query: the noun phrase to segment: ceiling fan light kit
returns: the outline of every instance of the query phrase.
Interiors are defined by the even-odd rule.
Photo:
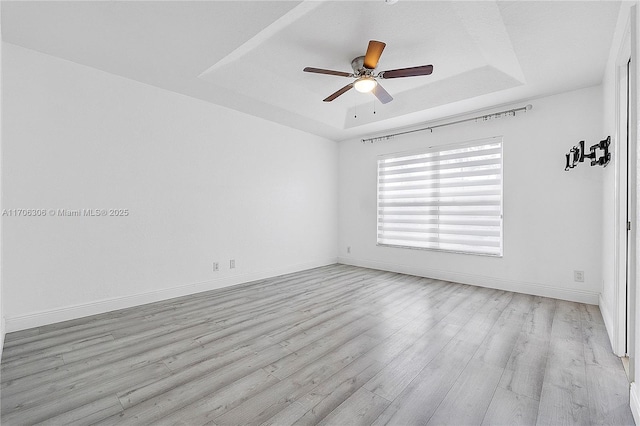
[[[325,102],[330,102],[353,88],[362,93],[373,93],[381,103],[385,104],[394,99],[379,83],[377,79],[387,79],[429,75],[433,72],[433,65],[428,65],[383,71],[376,74],[374,72],[377,67],[380,57],[386,45],[385,43],[374,40],[370,40],[365,56],[360,56],[353,59],[351,63],[353,73],[344,72],[311,67],[307,67],[302,71],[307,72],[352,78],[356,78],[356,80],[333,93],[323,100]]]
[[[359,92],[364,93],[368,93],[372,91],[377,85],[377,81],[372,77],[361,77],[354,82],[354,88]]]

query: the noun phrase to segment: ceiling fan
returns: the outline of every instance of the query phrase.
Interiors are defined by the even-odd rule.
[[[378,98],[381,103],[385,104],[393,100],[392,96],[378,83],[377,79],[387,79],[416,76],[429,75],[433,72],[433,65],[428,65],[383,71],[376,74],[374,73],[381,55],[386,45],[384,42],[371,40],[368,45],[366,55],[357,57],[350,62],[354,73],[345,72],[309,67],[307,67],[302,71],[314,73],[356,78],[354,82],[348,84],[323,100],[325,102],[330,102],[353,88],[360,92],[365,93],[371,92]]]

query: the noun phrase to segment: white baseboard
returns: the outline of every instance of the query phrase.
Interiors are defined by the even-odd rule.
[[[597,305],[599,300],[599,293],[583,290],[559,288],[554,286],[536,283],[508,280],[501,278],[424,268],[376,261],[339,257],[338,262],[344,264],[401,273],[484,287],[508,291],[583,303]]]
[[[614,338],[615,335],[613,331],[613,318],[609,309],[609,307],[601,292],[598,301],[598,307],[600,307],[600,312],[604,321],[604,325],[607,330],[607,334],[609,335],[609,342],[614,350],[615,351],[617,344]],[[616,355],[621,356],[617,352]]]
[[[598,306],[599,306],[604,322],[605,326],[610,342],[612,348],[614,353],[618,356],[624,356],[624,348],[619,348],[619,345],[615,338],[613,318],[607,302],[602,294],[600,294]]]
[[[640,401],[638,393],[638,388],[635,382],[632,382],[630,386],[630,406],[634,420],[636,424],[640,424]]]
[[[79,318],[132,307],[197,293],[226,287],[300,271],[337,263],[336,257],[299,264],[289,265],[278,268],[230,276],[218,279],[183,285],[138,294],[112,298],[88,303],[70,306],[13,317],[7,318],[5,332],[12,332]]]

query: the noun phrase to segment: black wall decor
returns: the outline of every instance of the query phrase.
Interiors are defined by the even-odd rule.
[[[565,172],[575,167],[579,163],[583,163],[585,158],[591,159],[590,165],[593,166],[597,165],[606,166],[609,162],[611,158],[611,153],[609,153],[610,139],[610,135],[607,138],[594,145],[589,148],[589,154],[585,152],[585,141],[580,141],[578,145],[572,147],[569,153],[565,154],[566,158]]]

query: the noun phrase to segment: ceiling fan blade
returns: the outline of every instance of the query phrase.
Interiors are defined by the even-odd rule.
[[[346,77],[353,77],[354,75],[350,73],[345,72],[322,69],[310,67],[307,67],[302,71],[307,72],[331,75]]]
[[[353,88],[353,83],[350,83],[332,94],[323,100],[325,102],[330,102],[348,91],[352,88]]]
[[[371,40],[368,45],[368,46],[364,61],[364,67],[371,69],[375,69],[377,66],[381,55],[386,45],[384,42],[377,41],[375,40]]]
[[[418,76],[429,75],[433,72],[433,65],[426,65],[420,66],[407,68],[384,71],[377,76],[384,79]]]
[[[373,93],[383,105],[393,100],[393,97],[378,83],[372,91]]]

